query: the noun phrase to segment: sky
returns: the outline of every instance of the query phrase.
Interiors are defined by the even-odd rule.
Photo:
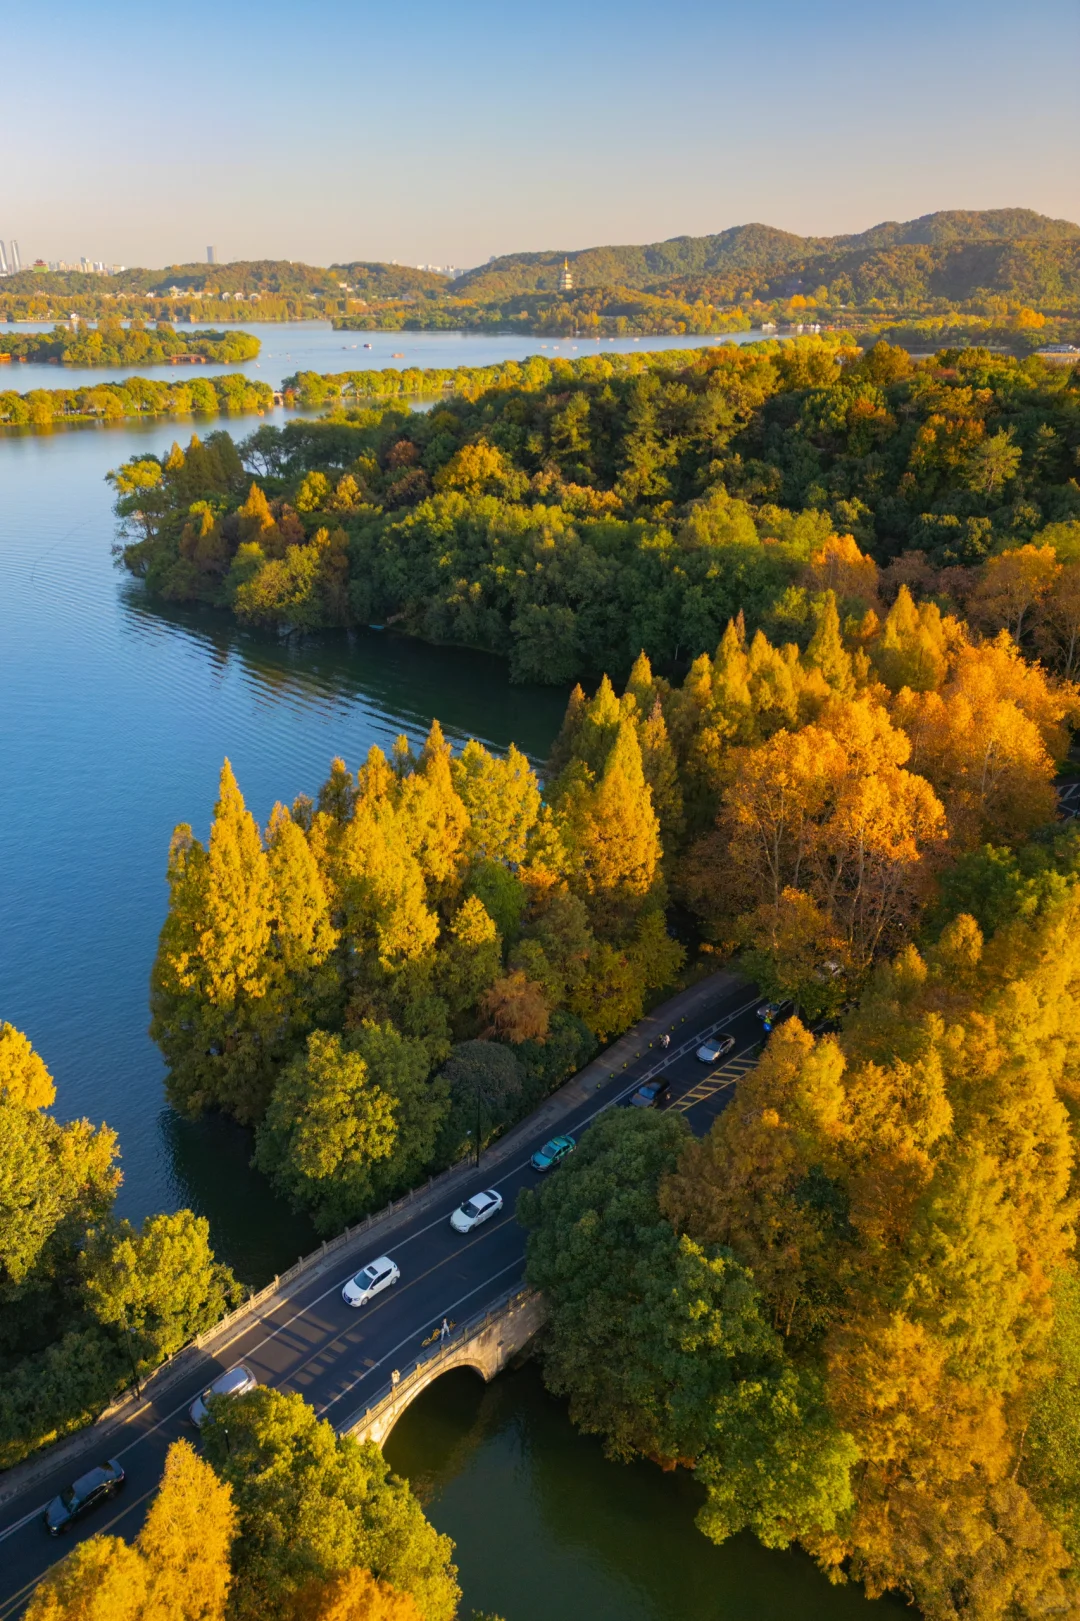
[[[80,258],[152,266],[201,260],[212,242],[220,259],[285,258],[319,264],[364,259],[471,266],[504,252],[652,241],[758,221],[803,234],[837,234],[943,209],[1021,206],[1080,222],[1080,4],[1075,0],[821,0],[812,7],[785,0],[546,0],[528,7],[503,0],[371,5],[370,0],[189,0],[174,9],[118,0],[41,0],[0,10],[0,59],[7,64],[0,117],[0,239],[17,238],[23,260]]]

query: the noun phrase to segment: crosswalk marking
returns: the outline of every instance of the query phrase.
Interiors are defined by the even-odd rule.
[[[706,1101],[725,1088],[734,1086],[743,1075],[755,1065],[758,1057],[754,1054],[740,1055],[713,1071],[700,1082],[673,1101],[669,1108],[673,1111],[685,1112],[698,1103]]]

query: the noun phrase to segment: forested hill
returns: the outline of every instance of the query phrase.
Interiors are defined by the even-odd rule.
[[[576,288],[611,285],[653,290],[706,288],[724,298],[788,296],[838,282],[849,283],[848,301],[917,296],[965,300],[984,290],[1042,302],[1075,299],[1080,291],[1080,226],[1023,209],[943,211],[908,222],[884,222],[861,234],[832,237],[802,237],[756,223],[701,237],[683,236],[643,246],[607,246],[568,253],[553,251],[503,256],[457,279],[454,292],[480,300],[558,287],[564,260],[568,261]]]
[[[339,297],[344,285],[361,296],[374,299],[445,295],[449,278],[439,273],[389,263],[358,261],[323,268],[286,260],[235,261],[219,265],[200,263],[167,266],[163,269],[129,268],[105,279],[96,274],[75,271],[53,272],[25,270],[4,280],[3,292],[12,295],[101,293],[103,286],[111,293],[151,297],[165,296],[173,289],[198,298],[217,295],[326,296]]]

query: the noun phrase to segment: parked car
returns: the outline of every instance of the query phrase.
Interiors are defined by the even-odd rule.
[[[485,1190],[475,1195],[454,1211],[450,1218],[450,1224],[454,1230],[460,1233],[467,1233],[497,1213],[503,1206],[503,1198],[496,1190]]]
[[[235,1365],[220,1375],[195,1399],[189,1410],[190,1421],[200,1428],[208,1415],[208,1401],[211,1396],[237,1397],[257,1387],[258,1382],[255,1376],[247,1366],[241,1363]]]
[[[559,1163],[574,1150],[577,1141],[571,1136],[555,1136],[531,1157],[531,1167],[538,1172],[546,1172]]]
[[[98,1465],[77,1479],[50,1502],[44,1510],[43,1519],[48,1534],[58,1536],[67,1531],[74,1522],[85,1514],[113,1497],[125,1485],[125,1472],[118,1460],[114,1459]]]
[[[670,1094],[670,1082],[662,1076],[647,1081],[630,1096],[628,1103],[629,1107],[644,1108],[655,1108],[660,1106]]]
[[[384,1256],[376,1259],[363,1268],[347,1281],[342,1290],[342,1299],[353,1308],[365,1305],[383,1290],[397,1283],[400,1278],[400,1268],[388,1257]]]
[[[735,1038],[732,1034],[727,1036],[708,1038],[697,1050],[696,1056],[702,1062],[712,1064],[733,1050],[736,1044]]]

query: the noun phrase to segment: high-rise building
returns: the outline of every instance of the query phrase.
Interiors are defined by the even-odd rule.
[[[206,247],[207,263],[211,265],[216,264],[216,247],[212,245]]]
[[[6,276],[8,273],[8,264],[3,241],[0,239],[0,275]]]
[[[21,269],[21,264],[18,247],[18,243],[15,239],[11,239],[10,244],[10,264],[12,273],[18,273]]]

